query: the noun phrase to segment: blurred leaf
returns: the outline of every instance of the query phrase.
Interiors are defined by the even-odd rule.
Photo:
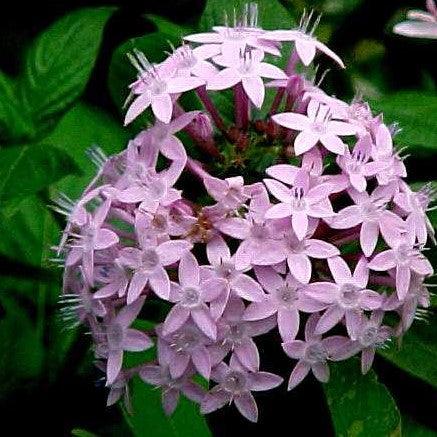
[[[374,437],[401,436],[401,419],[396,405],[389,392],[384,385],[378,382],[375,374],[372,370],[366,375],[361,375],[357,359],[331,365],[331,377],[329,382],[323,385],[337,436],[342,437],[370,436]]]
[[[98,437],[97,434],[95,434],[86,430],[77,428],[76,428],[71,431],[71,435],[75,437]]]
[[[207,0],[206,6],[199,23],[199,28],[203,31],[211,31],[212,26],[225,25],[225,16],[227,16],[230,24],[232,24],[235,9],[238,18],[244,9],[247,2],[243,0],[236,0],[231,2],[228,0]],[[283,28],[288,30],[294,26],[294,21],[290,14],[290,10],[286,8],[277,0],[259,0],[255,3],[258,5],[258,26],[270,30]]]
[[[158,63],[164,60],[167,56],[166,52],[171,50],[169,42],[176,44],[180,44],[180,38],[174,35],[158,32],[154,32],[141,37],[132,38],[121,45],[114,51],[109,68],[108,85],[112,98],[120,112],[124,114],[123,105],[129,94],[129,90],[128,86],[136,80],[137,76],[137,72],[128,59],[126,54],[132,52],[133,48],[142,51],[151,63]],[[136,127],[140,128],[144,126],[144,121],[152,121],[153,117],[149,109],[137,120],[143,120],[134,122],[134,130],[137,131]]]
[[[403,436],[408,437],[436,437],[436,432],[414,421],[410,418],[406,416],[402,416],[402,432]]]
[[[30,265],[39,267],[43,265],[48,265],[48,259],[50,252],[50,246],[57,242],[59,235],[59,228],[53,217],[47,209],[43,202],[35,197],[31,196],[23,199],[18,209],[10,215],[6,215],[4,210],[0,208],[0,233],[2,237],[0,240],[0,252],[8,257]]]
[[[410,146],[416,155],[429,156],[437,153],[437,123],[434,121],[437,113],[437,95],[411,91],[402,91],[371,102],[371,105],[375,112],[384,112],[384,120],[387,124],[396,122],[402,130],[395,138],[395,144],[402,146]]]
[[[161,391],[144,383],[139,377],[135,377],[132,383],[132,402],[133,414],[131,415],[125,412],[125,417],[133,432],[136,437],[186,437],[184,436],[206,437],[211,436],[204,417],[199,413],[198,406],[193,403],[182,396],[175,412],[171,417],[167,417],[164,412],[161,403]]]
[[[78,169],[73,160],[64,152],[54,147],[40,144],[38,145],[8,147],[0,150],[0,201],[26,196],[38,192],[66,175],[77,172]]]
[[[417,320],[403,337],[399,346],[394,344],[388,349],[378,351],[382,356],[400,368],[430,384],[437,388],[437,324],[434,314],[430,311],[429,324]]]
[[[107,8],[95,8],[79,9],[60,19],[38,37],[31,46],[27,54],[24,73],[22,79],[22,96],[25,107],[30,110],[37,129],[45,131],[51,128],[57,121],[59,116],[68,109],[84,90],[96,61],[105,25],[116,8],[105,7]]]
[[[3,308],[4,314],[0,320],[0,397],[5,396],[9,390],[14,388],[21,380],[36,379],[42,370],[43,356],[43,345],[31,321],[23,308],[19,307],[13,300],[1,294],[1,304]]]
[[[26,109],[22,107],[20,100],[17,94],[16,85],[15,81],[2,72],[0,70],[0,140],[3,142],[17,142],[22,139],[33,135],[33,126]]]
[[[157,28],[157,31],[171,37],[176,41],[181,42],[183,37],[195,31],[192,28],[178,24],[172,22],[160,16],[156,15],[149,15],[149,14],[145,16],[151,21],[152,21]]]
[[[94,107],[81,103],[77,103],[62,119],[56,127],[43,142],[55,146],[70,156],[75,163],[81,170],[81,175],[72,175],[68,176],[56,184],[56,189],[66,193],[70,197],[75,198],[79,196],[84,189],[89,183],[96,172],[96,167],[87,156],[85,152],[91,145],[97,145],[101,147],[105,153],[109,155],[121,151],[127,143],[129,137],[127,131],[124,130],[118,122],[106,113]]]

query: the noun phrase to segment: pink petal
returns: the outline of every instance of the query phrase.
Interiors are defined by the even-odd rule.
[[[411,278],[411,271],[409,266],[402,266],[398,265],[396,271],[396,289],[398,297],[402,302],[406,296],[408,292],[409,287]]]
[[[171,240],[160,244],[156,249],[159,256],[160,261],[163,266],[167,266],[172,264],[180,260],[182,256],[186,253],[192,248],[192,244],[187,241],[183,240]]]
[[[170,122],[173,110],[173,104],[171,98],[168,94],[161,94],[159,95],[152,96],[151,103],[152,108],[153,112],[157,119],[165,123],[169,123]]]
[[[349,336],[352,340],[356,340],[358,335],[359,335],[362,324],[362,319],[360,311],[352,310],[347,310],[345,313],[345,320],[347,331]]]
[[[163,325],[163,335],[167,335],[174,332],[178,329],[183,326],[188,319],[190,315],[190,310],[180,305],[174,305],[171,309],[167,315]]]
[[[202,376],[208,380],[210,378],[211,368],[211,363],[209,354],[205,347],[199,347],[194,350],[191,358],[195,367]]]
[[[262,302],[254,302],[250,304],[246,309],[244,313],[243,319],[248,321],[261,320],[266,318],[274,314],[277,310],[275,305],[269,300],[266,300]]]
[[[292,226],[295,233],[297,237],[300,241],[304,239],[308,230],[308,217],[306,212],[304,211],[293,211],[292,216]]]
[[[258,350],[256,345],[254,341],[249,338],[234,348],[234,352],[237,356],[241,363],[248,369],[252,371],[257,371],[259,368],[260,360]]]
[[[285,73],[279,68],[274,65],[263,62],[262,62],[258,64],[257,69],[259,76],[272,79],[287,79],[287,77]]]
[[[298,360],[304,357],[306,348],[306,342],[305,342],[301,340],[291,340],[293,341],[288,341],[283,343],[282,346],[284,350],[285,353],[290,357]]]
[[[288,390],[290,391],[303,381],[303,380],[308,374],[310,370],[310,365],[302,361],[299,361],[294,368],[290,376],[288,384]]]
[[[361,214],[359,206],[354,205],[346,207],[339,211],[335,217],[330,224],[335,229],[344,229],[351,228],[357,225],[363,221],[363,218]]]
[[[363,252],[367,257],[371,256],[375,249],[378,240],[379,232],[379,224],[376,222],[365,221],[362,224],[360,232],[360,242]]]
[[[321,317],[316,327],[315,334],[323,334],[328,331],[336,325],[343,317],[345,313],[343,309],[335,305],[333,305],[327,309]]]
[[[171,94],[185,92],[206,84],[204,80],[200,78],[187,76],[189,77],[174,77],[167,80],[167,92]],[[153,105],[153,100],[152,103]]]
[[[437,25],[435,22],[409,21],[405,21],[394,25],[393,32],[404,36],[420,38],[437,39]]]
[[[329,373],[329,368],[327,363],[325,362],[320,362],[312,364],[311,369],[313,373],[317,380],[323,383],[324,383],[328,382],[330,374]]]
[[[273,179],[269,179],[265,178],[264,182],[271,194],[275,197],[280,201],[285,203],[289,203],[292,197],[292,194],[290,189],[288,188],[282,183]]]
[[[379,271],[383,271],[388,270],[396,266],[396,261],[395,254],[393,250],[390,249],[379,253],[369,262],[368,267],[373,270]]]
[[[287,164],[277,164],[266,169],[266,173],[270,176],[282,182],[293,186],[298,168],[294,166]]]
[[[334,121],[329,121],[327,124],[327,128],[331,133],[335,135],[342,136],[355,135],[357,132],[357,128],[355,125],[348,123],[340,121]]]
[[[330,282],[314,282],[305,287],[305,294],[309,297],[318,301],[328,304],[335,302],[337,298],[338,294],[338,285],[334,283]]]
[[[316,52],[316,48],[315,41],[311,39],[306,40],[302,38],[298,38],[300,39],[296,39],[295,44],[296,50],[299,57],[304,65],[307,66],[312,62],[315,56]]]
[[[353,275],[354,280],[357,285],[362,288],[365,288],[367,285],[369,277],[369,275],[368,262],[367,261],[363,256],[358,262],[355,268]]]
[[[179,265],[179,280],[180,284],[184,287],[196,287],[199,285],[200,277],[200,271],[198,263],[194,255],[190,252],[186,252],[181,258]]]
[[[257,278],[260,283],[265,289],[271,293],[277,292],[275,291],[282,286],[284,282],[281,276],[271,267],[257,266],[255,269],[255,273]]]
[[[278,312],[278,327],[282,340],[285,342],[294,340],[298,332],[299,328],[299,313],[297,310],[279,309]]]
[[[337,136],[331,133],[326,133],[320,137],[320,141],[325,147],[327,149],[333,153],[340,155],[344,155],[345,145],[341,139]]]
[[[136,300],[140,295],[147,284],[149,277],[145,274],[140,271],[136,271],[131,280],[127,293],[127,303],[130,304]]]
[[[123,357],[123,350],[114,350],[116,351],[111,350],[108,354],[106,373],[107,373],[107,385],[112,385],[120,372],[122,367]]]
[[[219,390],[207,393],[203,399],[201,405],[201,414],[207,414],[217,410],[230,403],[232,399],[232,395],[224,390]]]
[[[168,300],[170,293],[170,281],[167,272],[161,267],[159,267],[153,271],[149,278],[149,282],[152,289],[157,296],[165,300]]]
[[[217,235],[207,242],[206,249],[208,261],[213,265],[220,265],[224,261],[228,261],[231,257],[229,248],[224,240],[221,236]]]
[[[179,391],[173,387],[162,392],[162,404],[165,414],[168,416],[172,415],[176,408],[179,401]]]
[[[375,353],[375,349],[371,348],[367,348],[362,351],[361,360],[361,370],[363,375],[367,373],[370,369],[372,365],[374,359]]]
[[[309,130],[304,130],[298,134],[295,140],[294,144],[295,154],[298,156],[310,150],[317,144],[320,139],[320,135],[316,133]]]
[[[211,90],[221,90],[233,87],[235,85],[241,81],[241,75],[236,69],[232,68],[226,68],[217,73],[214,77],[209,78],[206,89]]]
[[[312,269],[311,263],[308,257],[304,254],[290,254],[287,258],[287,262],[291,273],[299,282],[307,284],[310,281]]]
[[[237,239],[244,240],[249,235],[250,231],[250,225],[247,220],[239,218],[232,218],[228,219],[225,219],[217,223],[218,229],[225,234]]]
[[[96,239],[94,248],[97,250],[105,249],[114,245],[118,243],[119,239],[116,233],[108,229],[99,229],[96,236]]]
[[[352,283],[352,275],[350,270],[347,264],[341,257],[337,256],[338,257],[333,257],[328,259],[328,264],[332,275],[334,279],[337,284],[342,285],[346,283]]]
[[[306,115],[290,112],[286,112],[278,114],[272,116],[273,121],[274,121],[278,124],[287,128],[300,131],[309,129],[310,121]]]
[[[288,203],[281,203],[274,205],[266,212],[265,217],[265,218],[270,219],[274,219],[288,217],[292,214],[292,209],[290,204]]]
[[[130,106],[126,114],[124,122],[125,126],[130,123],[135,119],[143,112],[147,109],[151,102],[150,94],[148,92],[143,94],[142,94],[135,99]]]
[[[357,191],[362,192],[366,190],[367,183],[366,178],[361,174],[355,173],[351,173],[350,172],[349,177],[351,184]]]
[[[142,351],[148,349],[153,346],[153,343],[149,337],[144,333],[135,329],[127,329],[125,338],[123,342],[123,349],[127,351]]]
[[[235,405],[241,414],[247,419],[252,422],[257,422],[258,418],[258,410],[256,402],[253,396],[250,392],[245,392],[241,394],[234,397],[234,401]]]
[[[206,334],[211,339],[215,340],[217,335],[217,328],[215,323],[207,307],[203,305],[202,307],[193,309],[191,313],[193,320],[200,330]]]
[[[202,294],[202,298],[204,302],[210,302],[217,299],[220,295],[225,294],[226,290],[228,287],[226,280],[218,278],[211,278],[201,282],[200,286]]]
[[[283,380],[280,376],[267,372],[255,372],[248,374],[248,378],[251,391],[263,391],[270,390],[282,384]]]
[[[245,274],[241,274],[231,281],[231,288],[235,291],[237,295],[246,300],[253,302],[261,302],[265,298],[265,294],[259,284],[255,280]]]
[[[223,42],[223,37],[218,33],[208,32],[204,32],[206,33],[199,33],[193,34],[186,36],[183,38],[187,41],[199,43],[219,43]]]
[[[337,256],[340,254],[339,250],[333,245],[324,241],[315,239],[307,239],[305,246],[305,252],[309,257],[319,259],[325,259],[330,257]]]
[[[249,77],[242,77],[242,85],[244,90],[249,98],[252,102],[257,108],[261,108],[264,100],[265,90],[264,84],[262,80],[259,76],[253,76]]]
[[[336,62],[343,68],[345,68],[345,66],[341,58],[324,44],[318,41],[314,41],[317,48],[318,49],[324,53]]]

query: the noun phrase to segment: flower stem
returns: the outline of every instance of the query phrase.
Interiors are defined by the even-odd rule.
[[[244,130],[248,130],[249,120],[249,100],[240,82],[232,88],[234,92],[235,112],[235,121],[237,128]]]
[[[220,130],[225,134],[226,128],[224,122],[217,109],[207,93],[205,86],[201,86],[196,89],[196,92],[203,105],[210,115],[216,126]]]

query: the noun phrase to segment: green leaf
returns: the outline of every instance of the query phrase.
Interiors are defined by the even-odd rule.
[[[365,376],[361,375],[357,359],[331,365],[331,377],[329,382],[323,385],[337,437],[346,437],[370,436],[374,437],[401,436],[401,419],[396,404],[385,386],[377,381],[376,375],[372,370]]]
[[[391,123],[396,122],[402,130],[395,138],[395,143],[400,146],[411,146],[415,155],[428,156],[437,154],[437,125],[435,121],[435,117],[437,112],[437,95],[411,91],[403,91],[395,94],[387,95],[380,99],[371,102],[371,106],[375,112],[383,112],[385,123]]]
[[[86,430],[78,428],[76,428],[71,431],[71,436],[78,437],[98,437],[97,434],[95,434]]]
[[[22,96],[25,107],[29,108],[36,126],[40,130],[45,131],[53,126],[63,112],[68,109],[84,90],[96,61],[105,25],[116,8],[106,7],[104,8],[90,8],[77,10],[62,18],[56,22],[37,38],[31,46],[27,54],[24,71],[22,77]]]
[[[196,405],[182,396],[175,412],[170,418],[164,414],[161,403],[161,391],[146,384],[136,376],[132,384],[132,404],[133,412],[132,416],[125,412],[125,417],[133,432],[136,437],[183,437],[187,436],[204,437],[211,436],[204,417],[200,414]]]
[[[129,94],[128,86],[136,80],[137,72],[128,59],[126,55],[136,49],[142,51],[151,63],[158,63],[164,60],[167,56],[167,52],[171,50],[170,43],[178,44],[180,41],[180,37],[174,35],[155,32],[141,37],[132,38],[118,47],[113,54],[110,65],[108,80],[109,90],[114,101],[119,110],[124,113],[123,105]],[[153,118],[149,108],[140,119],[152,121]],[[137,127],[143,126],[137,123]]]
[[[248,1],[236,0],[231,2],[228,0],[207,0],[206,7],[200,19],[199,28],[203,31],[210,31],[213,25],[224,25],[225,13],[231,23],[233,19],[234,8],[239,15]],[[271,30],[284,28],[289,29],[293,27],[294,21],[290,14],[289,9],[284,7],[278,0],[257,0],[259,14],[258,17],[258,25],[263,28]]]
[[[430,324],[417,321],[414,323],[402,339],[400,345],[394,344],[388,349],[378,351],[382,356],[397,366],[414,376],[419,378],[437,388],[437,323],[434,317],[430,317]]]
[[[33,194],[40,191],[44,188],[68,174],[74,173],[79,170],[71,158],[64,152],[54,147],[41,144],[9,147],[0,150],[0,201],[2,201]]]
[[[23,139],[33,135],[33,125],[26,110],[21,103],[19,96],[17,94],[17,85],[15,81],[2,72],[0,70],[0,140],[5,143],[12,142],[18,142]]]
[[[72,198],[78,197],[94,176],[96,172],[96,167],[86,155],[86,150],[93,145],[97,145],[102,148],[105,153],[109,155],[120,152],[126,145],[129,138],[128,132],[123,129],[120,123],[115,120],[106,113],[94,107],[82,103],[78,103],[65,115],[56,127],[44,141],[45,143],[55,146],[68,155],[81,170],[81,175],[71,175],[66,177],[56,184],[56,189],[65,193]]]
[[[172,38],[175,42],[182,41],[182,38],[187,35],[195,32],[192,28],[171,22],[164,18],[160,16],[156,15],[145,15],[157,27],[157,31],[163,34]]]

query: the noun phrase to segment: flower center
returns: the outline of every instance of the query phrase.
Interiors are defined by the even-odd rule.
[[[325,362],[327,358],[328,354],[326,350],[323,345],[319,342],[310,344],[306,347],[305,354],[305,360],[310,363],[312,363]]]
[[[377,327],[375,326],[371,326],[366,328],[365,329],[360,336],[359,339],[360,342],[363,346],[368,347],[378,342],[378,335],[379,331]]]
[[[189,353],[193,351],[200,343],[200,339],[197,333],[190,329],[185,329],[184,331],[173,334],[171,340],[170,345],[172,349],[179,353]]]
[[[318,122],[312,122],[312,130],[317,133],[320,134],[324,134],[326,131],[326,124],[323,122],[316,121]]]
[[[155,200],[159,200],[165,195],[166,191],[166,184],[160,180],[155,180],[149,184],[148,185],[148,193],[154,201]]]
[[[155,249],[151,248],[153,249],[145,249],[142,254],[142,268],[147,271],[149,271],[154,269],[159,265],[160,259],[159,261],[159,256]]]
[[[306,202],[304,196],[305,196],[305,192],[303,188],[301,187],[294,187],[292,190],[292,205],[293,209],[298,211],[302,211],[306,209]]]
[[[220,265],[221,266],[218,266],[216,270],[218,275],[222,278],[228,280],[229,280],[234,276],[235,272],[235,268],[233,263],[228,261],[222,261]]]
[[[360,209],[362,214],[366,220],[367,221],[378,221],[380,209],[373,203],[370,201],[366,201],[368,202],[365,202],[360,205]]]
[[[400,244],[396,251],[396,257],[398,264],[403,265],[405,265],[404,266],[409,264],[412,253],[412,250],[410,246],[404,243],[403,243],[401,244]]]
[[[182,306],[189,308],[194,308],[200,305],[201,302],[200,293],[199,289],[195,287],[185,287],[182,291],[182,297],[180,302]]]
[[[229,327],[229,330],[226,335],[227,339],[235,345],[237,345],[241,344],[243,340],[247,339],[247,328],[244,323],[240,323]]]
[[[285,285],[280,287],[276,290],[276,299],[279,304],[283,307],[285,308],[289,308],[293,307],[296,302],[298,298],[297,291],[296,287],[293,287],[289,285]]]
[[[167,230],[168,226],[167,218],[165,215],[161,214],[156,214],[153,219],[152,222],[153,226],[158,230],[162,232],[164,232]]]
[[[247,380],[245,375],[241,372],[237,371],[230,371],[225,377],[221,385],[222,385],[225,390],[231,393],[236,394],[246,391],[247,384]]]
[[[339,300],[341,305],[345,308],[353,308],[357,306],[359,302],[361,295],[361,290],[352,284],[344,284],[340,289],[340,296]]]

